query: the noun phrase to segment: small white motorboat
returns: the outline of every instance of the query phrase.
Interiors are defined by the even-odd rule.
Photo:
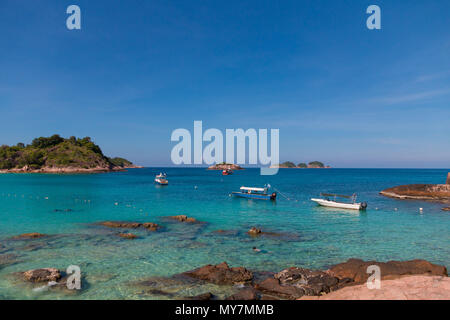
[[[168,185],[168,182],[167,177],[165,173],[161,173],[155,177],[155,182],[160,185]]]
[[[355,193],[351,196],[332,194],[322,194],[320,195],[324,198],[312,198],[311,201],[315,202],[321,206],[337,208],[344,209],[360,210],[364,210],[368,207],[366,202],[357,203],[356,200],[357,197]],[[347,202],[337,201],[337,198],[342,198],[351,199],[351,202]],[[333,200],[330,200],[330,197],[333,197]]]

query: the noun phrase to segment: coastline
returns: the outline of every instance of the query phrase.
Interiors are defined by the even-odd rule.
[[[381,195],[388,197],[397,199],[410,200],[421,200],[443,202],[450,202],[450,184],[412,184],[408,185],[403,185],[386,189],[380,192]]]

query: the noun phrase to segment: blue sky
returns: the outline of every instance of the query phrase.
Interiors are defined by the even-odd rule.
[[[0,5],[0,144],[28,143],[35,137],[58,133],[64,136],[91,136],[109,156],[124,156],[141,165],[170,165],[170,133],[177,128],[192,129],[194,120],[202,120],[205,128],[280,128],[280,159],[298,162],[320,160],[336,167],[415,167],[450,168],[450,1],[391,0],[351,1],[338,0],[320,1],[116,1],[43,1],[1,0]],[[82,30],[68,31],[65,25],[67,7],[71,4],[80,5],[82,17]],[[380,5],[382,12],[382,30],[366,29],[366,8],[371,4]]]

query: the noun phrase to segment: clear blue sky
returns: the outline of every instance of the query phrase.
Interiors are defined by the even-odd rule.
[[[298,1],[134,1],[64,0],[44,1],[0,0],[0,144],[28,143],[35,137],[58,133],[64,136],[91,136],[109,156],[124,156],[141,165],[170,165],[170,133],[177,128],[192,128],[194,120],[202,120],[206,128],[280,128],[281,160],[304,161],[321,160],[335,167],[450,167],[450,0]],[[71,4],[80,5],[82,14],[82,31],[66,30],[66,7]],[[371,31],[366,28],[366,7],[371,4],[380,5],[382,12],[382,30]]]

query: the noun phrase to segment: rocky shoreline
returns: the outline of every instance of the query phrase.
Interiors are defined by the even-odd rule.
[[[384,190],[380,192],[381,195],[392,198],[404,200],[419,200],[432,201],[444,203],[450,203],[450,173],[448,173],[446,184],[417,184],[403,185],[390,188]],[[446,211],[450,210],[449,208],[443,208],[442,210]]]
[[[365,261],[358,259],[349,259],[348,261],[334,266],[327,270],[313,270],[297,267],[291,267],[276,273],[252,271],[244,267],[231,267],[225,262],[215,265],[207,265],[169,277],[153,277],[131,284],[142,289],[151,294],[170,298],[186,300],[294,300],[303,299],[330,300],[389,299],[450,299],[450,281],[445,267],[433,264],[424,260],[378,262],[374,261]],[[65,287],[66,278],[64,271],[56,268],[45,267],[38,269],[33,269],[16,273],[16,278],[25,283],[40,284],[46,284],[50,287],[61,288]],[[194,296],[186,296],[165,288],[176,286],[181,291],[183,287],[201,286],[209,283],[221,287],[225,286],[235,288],[234,293],[222,299],[210,291]],[[383,290],[368,289],[366,282],[369,276],[366,268],[370,265],[378,265],[381,270],[381,285]]]
[[[9,173],[41,173],[58,174],[62,174],[66,173],[70,174],[75,173],[96,173],[117,172],[126,171],[127,169],[138,168],[144,168],[140,166],[132,165],[133,166],[118,167],[120,166],[110,167],[98,167],[90,168],[68,167],[44,167],[37,169],[33,169],[26,166],[21,168],[5,169],[0,170],[0,174]]]
[[[231,266],[226,262],[206,265],[167,277],[152,277],[130,283],[132,287],[153,297],[158,296],[168,299],[201,300],[261,300],[336,299],[413,299],[418,297],[422,299],[450,299],[450,280],[445,266],[437,265],[424,260],[396,261],[381,262],[377,261],[366,261],[359,259],[350,259],[345,262],[334,265],[325,270],[316,270],[293,266],[284,269],[278,272],[252,270],[243,266]],[[64,290],[67,278],[64,271],[52,266],[44,265],[37,269],[21,270],[13,275],[20,283],[43,286],[48,290]],[[91,224],[95,226],[115,230],[108,234],[113,237],[117,236],[127,241],[149,236],[159,231],[166,232],[164,226],[151,222],[115,221],[104,221]],[[368,290],[366,283],[371,274],[367,272],[368,266],[377,265],[380,269],[383,290]],[[167,222],[173,221],[194,229],[196,225],[205,223],[184,215],[165,217]],[[41,238],[50,239],[54,236],[34,232],[11,237],[12,241],[34,242]],[[198,292],[204,288],[206,292],[193,296],[186,296],[185,288],[196,288]],[[252,226],[248,233],[251,236],[267,233]],[[10,257],[2,263],[6,265],[13,263],[14,257]],[[139,231],[140,236],[128,232],[129,229]],[[225,296],[223,292],[228,292]]]
[[[399,199],[426,200],[431,201],[438,201],[443,202],[450,201],[450,184],[413,184],[411,185],[404,185],[386,189],[380,192],[380,194],[389,197]]]

